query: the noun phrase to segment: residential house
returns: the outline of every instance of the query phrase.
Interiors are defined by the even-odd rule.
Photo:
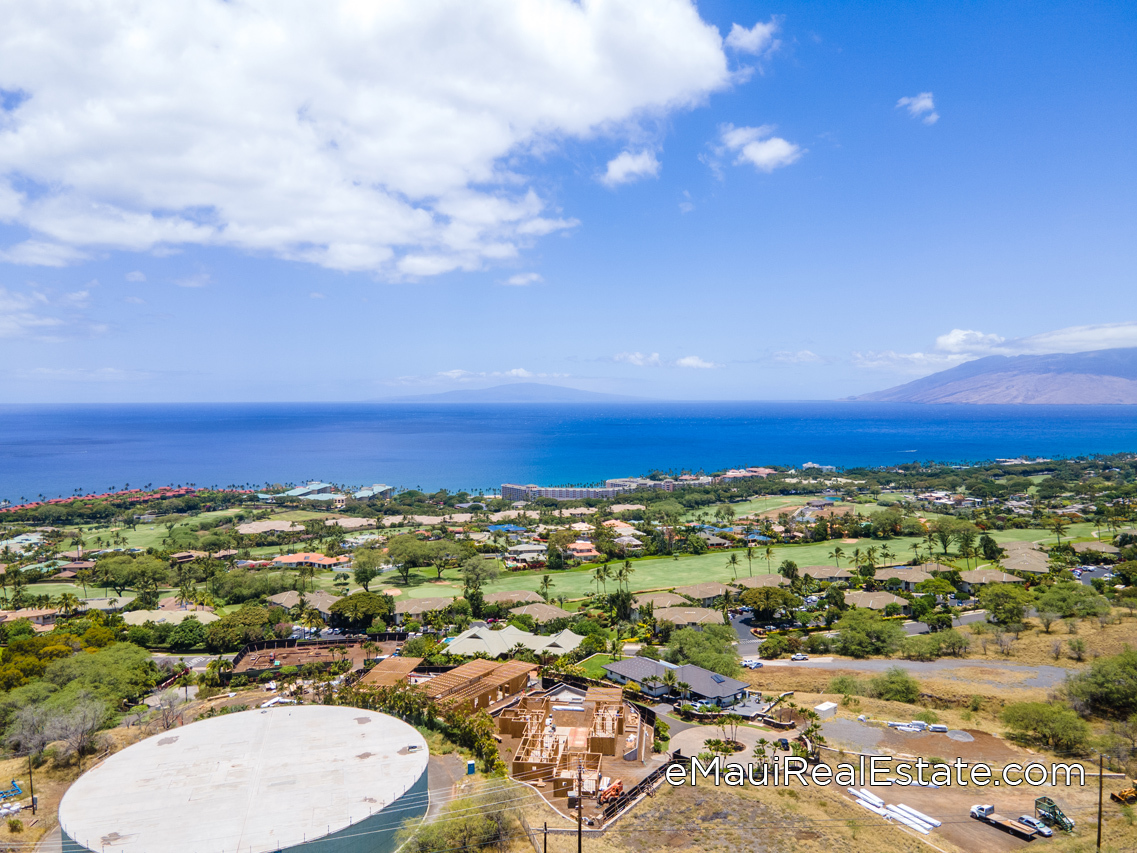
[[[521,543],[509,547],[507,554],[508,558],[525,563],[545,562],[547,553],[547,546],[535,543]]]
[[[686,606],[690,604],[689,600],[677,594],[668,592],[656,592],[654,593],[644,593],[636,596],[633,600],[632,620],[637,622],[641,617],[641,610],[645,605],[650,604],[654,610],[678,606]]]
[[[741,589],[753,589],[788,585],[788,581],[780,575],[776,574],[766,574],[753,577],[741,577],[734,581],[732,581],[732,585]]]
[[[962,584],[963,591],[969,594],[976,593],[982,586],[993,583],[1026,583],[1023,579],[996,569],[985,568],[981,569],[962,571],[959,574]]]
[[[535,623],[539,626],[555,620],[569,617],[571,613],[559,607],[545,603],[532,603],[510,609],[510,614],[528,616],[534,619]]]
[[[577,541],[567,545],[567,550],[570,556],[583,562],[588,562],[599,559],[602,555],[590,541]]]
[[[7,611],[0,611],[0,624],[8,624],[21,619],[26,619],[30,621],[34,630],[38,633],[52,630],[59,613],[58,609],[52,608],[22,608],[17,610]]]
[[[1078,543],[1073,545],[1074,551],[1078,553],[1097,552],[1107,554],[1116,555],[1120,553],[1120,549],[1113,545],[1108,543],[1097,541]]]
[[[799,567],[798,572],[800,577],[808,576],[819,582],[850,582],[856,573],[852,569],[826,565],[813,565],[809,566]]]
[[[717,582],[705,582],[698,584],[675,588],[674,592],[698,602],[704,607],[711,607],[717,598],[730,595],[732,591],[730,587]]]
[[[654,618],[659,622],[670,622],[677,628],[699,628],[704,625],[724,625],[724,618],[722,612],[713,609],[700,607],[670,607],[654,610]]]
[[[395,619],[397,624],[402,624],[404,618],[419,618],[425,614],[446,609],[454,602],[455,597],[425,597],[421,598],[400,599],[395,602]]]
[[[914,592],[916,585],[924,581],[931,580],[933,576],[915,567],[897,566],[877,569],[874,575],[874,579],[878,585],[891,588],[890,580],[897,580],[901,582],[900,588],[907,592]]]
[[[330,557],[318,553],[302,552],[293,554],[281,555],[273,559],[273,565],[277,567],[286,567],[290,568],[309,567],[329,569],[345,568],[350,562],[350,557],[346,556]]]
[[[693,701],[713,704],[722,707],[730,707],[744,701],[748,695],[748,687],[745,683],[691,664],[676,666],[663,662],[640,657],[633,657],[603,665],[608,679],[618,684],[634,683],[650,695],[658,696],[667,691],[658,684],[669,670],[673,672],[677,683],[686,684],[685,697]]]
[[[495,631],[484,625],[473,627],[454,638],[447,646],[447,653],[455,655],[472,657],[481,653],[494,659],[507,654],[515,647],[519,645],[534,652],[560,656],[577,648],[584,638],[567,629],[550,636],[538,635],[510,626]]]
[[[331,617],[330,606],[340,599],[336,596],[321,590],[301,593],[294,590],[290,590],[267,597],[269,602],[290,611],[299,603],[302,596],[307,607],[315,609],[322,619],[326,621]]]
[[[535,591],[515,590],[513,591],[497,592],[484,595],[484,601],[487,604],[506,605],[513,605],[529,603],[544,603],[545,599]]]
[[[905,599],[887,592],[848,591],[843,594],[846,606],[883,611],[889,604],[895,604],[900,608],[900,612],[906,615],[910,613],[909,602]]]

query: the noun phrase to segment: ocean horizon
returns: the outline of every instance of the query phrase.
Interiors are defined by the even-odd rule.
[[[497,491],[502,483],[575,484],[662,471],[707,471],[761,464],[797,466],[810,462],[844,468],[928,461],[962,464],[1021,456],[1063,457],[1137,451],[1137,406],[932,405],[843,401],[720,402],[638,401],[611,403],[305,403],[0,405],[0,499],[19,500],[148,485],[249,486],[322,479],[351,486],[383,482],[401,488]]]

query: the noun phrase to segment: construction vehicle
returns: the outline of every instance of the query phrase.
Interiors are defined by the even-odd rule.
[[[1137,804],[1137,788],[1132,787],[1116,792],[1110,792],[1110,799],[1115,802],[1125,805],[1132,805]]]
[[[1018,837],[1028,841],[1035,837],[1038,833],[1036,829],[1018,821],[1007,818],[995,812],[993,805],[989,804],[974,805],[970,810],[970,817],[979,820]]]
[[[599,793],[598,802],[601,805],[614,801],[623,793],[624,788],[622,780],[617,780]]]
[[[1050,797],[1040,796],[1035,801],[1035,811],[1037,816],[1048,824],[1067,832],[1072,832],[1075,826],[1074,821],[1067,817],[1058,805]]]

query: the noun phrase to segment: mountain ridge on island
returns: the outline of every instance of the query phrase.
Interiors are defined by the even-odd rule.
[[[563,386],[540,383],[510,383],[481,389],[462,389],[430,394],[386,398],[378,402],[417,403],[573,403],[644,402],[649,398],[637,397],[590,391]]]
[[[1074,353],[1009,356],[987,356],[892,388],[848,398],[856,401],[957,404],[1137,405],[1137,347]]]

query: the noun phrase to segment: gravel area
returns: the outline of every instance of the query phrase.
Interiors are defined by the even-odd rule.
[[[881,736],[881,730],[860,723],[854,720],[838,718],[829,720],[822,723],[821,730],[829,746],[870,754],[881,754],[880,750],[876,748]]]

